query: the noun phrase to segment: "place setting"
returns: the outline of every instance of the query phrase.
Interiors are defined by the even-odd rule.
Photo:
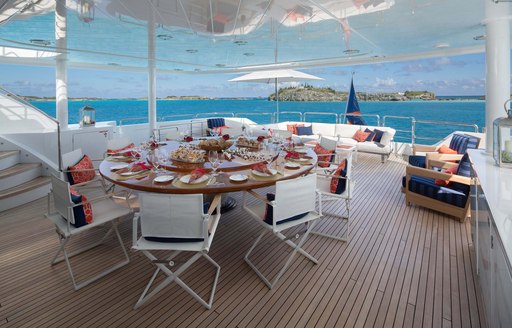
[[[188,189],[201,188],[207,186],[210,182],[210,180],[214,177],[210,177],[203,168],[197,168],[190,172],[190,173],[173,180],[173,184],[175,187]]]
[[[149,175],[154,167],[153,165],[143,162],[138,162],[131,165],[128,165],[124,167],[118,166],[118,168],[121,167],[121,168],[113,171],[115,175],[115,179],[120,181],[124,180],[139,179],[144,178]],[[112,172],[112,167],[111,170]]]

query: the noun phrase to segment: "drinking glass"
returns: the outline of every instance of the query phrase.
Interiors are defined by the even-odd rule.
[[[266,145],[265,156],[268,168],[270,169],[271,168],[271,164],[276,154],[276,148],[274,144],[270,143]]]
[[[155,174],[157,174],[161,171],[159,170],[160,166],[160,161],[158,153],[156,149],[155,151],[151,152],[149,156],[149,159],[155,170],[154,171]]]
[[[208,158],[212,168],[212,176],[217,176],[217,175],[216,171],[220,164],[219,161],[219,156],[218,152],[214,150],[210,150],[208,153]]]

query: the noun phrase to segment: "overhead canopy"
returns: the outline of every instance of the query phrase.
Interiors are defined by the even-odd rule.
[[[5,0],[0,7],[0,47],[5,47],[66,53],[69,66],[145,70],[148,64],[147,22],[152,16],[156,24],[156,68],[161,71],[190,73],[231,72],[301,67],[343,65],[476,52],[484,51],[484,0],[258,0],[68,0],[67,49],[56,49],[54,13],[55,1]],[[54,65],[53,57],[4,57],[0,55],[0,62]],[[277,49],[279,54],[277,62],[275,56]]]

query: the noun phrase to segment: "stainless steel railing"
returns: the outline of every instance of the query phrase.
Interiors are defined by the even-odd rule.
[[[281,111],[280,114],[281,116],[286,115],[297,115],[299,116],[299,120],[298,121],[302,122],[303,120],[303,113],[298,111]]]
[[[275,113],[273,112],[238,112],[234,114],[236,118],[249,118],[252,116],[262,116],[269,117],[269,123],[274,123],[275,121]]]
[[[25,108],[29,108],[37,113],[43,115],[47,119],[54,123],[56,125],[57,143],[57,160],[58,170],[62,172],[62,161],[61,157],[62,153],[61,144],[61,131],[60,122],[46,113],[34,106],[24,99],[2,87],[0,87],[0,93],[5,97],[10,98],[15,101],[22,104]]]
[[[211,112],[207,113],[198,113],[193,117],[196,118],[203,118],[210,117],[208,118],[216,117],[220,115],[224,115],[223,116],[227,115],[233,117],[235,117],[235,114],[232,112]]]
[[[332,123],[336,124],[338,121],[338,114],[333,112],[304,112],[303,116],[303,120],[304,122],[308,122],[307,118],[309,117],[307,116],[316,116],[314,115],[321,116],[334,116],[334,122]],[[328,123],[330,122],[326,122],[324,123]]]
[[[382,126],[387,127],[391,127],[395,129],[396,133],[394,139],[399,139],[402,141],[411,142],[414,146],[414,126],[415,118],[411,116],[402,116],[388,115],[384,115],[382,121]],[[390,120],[395,121],[410,121],[409,129],[403,129],[393,126],[389,122]],[[406,136],[403,135],[406,134]]]
[[[468,127],[472,128],[473,132],[479,133],[479,129],[478,125],[469,123],[457,122],[440,121],[424,120],[413,120],[413,137],[412,144],[414,145],[417,139],[423,140],[434,141],[439,141],[444,137],[436,137],[418,136],[417,129],[418,131],[418,125],[435,125],[439,126],[439,125],[447,127],[447,126],[458,127]],[[452,131],[453,132],[456,130]]]
[[[381,126],[380,121],[380,115],[376,114],[359,114],[341,113],[343,114],[339,114],[339,117],[338,124],[346,124],[345,121],[345,120],[347,116],[351,116],[362,117],[362,118],[366,117],[370,117],[376,119],[377,123],[376,126]]]

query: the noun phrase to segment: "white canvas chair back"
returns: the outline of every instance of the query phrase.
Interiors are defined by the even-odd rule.
[[[119,137],[121,138],[116,138],[108,140],[107,141],[107,149],[113,149],[111,150],[121,149],[131,144],[132,142],[130,138],[126,137]]]
[[[336,150],[337,145],[337,141],[335,140],[324,137],[321,137],[319,143],[322,148],[329,150]]]
[[[141,225],[141,232],[143,237],[183,238],[204,238],[205,234],[203,220],[204,216],[203,209],[203,194],[185,195],[168,195],[148,193],[141,193],[139,197],[140,201]]]
[[[53,193],[55,209],[56,209],[58,213],[72,224],[75,223],[73,211],[68,209],[74,204],[71,199],[69,188],[69,183],[60,179],[52,174],[51,178],[52,186],[52,193]]]
[[[81,147],[77,149],[72,151],[64,154],[62,154],[62,166],[64,170],[67,170],[69,166],[72,166],[82,159],[83,155]]]
[[[242,130],[239,128],[235,128],[227,127],[222,129],[222,135],[226,135],[227,134],[231,137],[237,137],[242,134]]]
[[[282,181],[276,183],[276,190],[275,201],[276,205],[273,210],[274,212],[274,222],[278,222],[296,215],[311,211],[315,211],[316,187],[317,174],[312,174],[295,179]]]

